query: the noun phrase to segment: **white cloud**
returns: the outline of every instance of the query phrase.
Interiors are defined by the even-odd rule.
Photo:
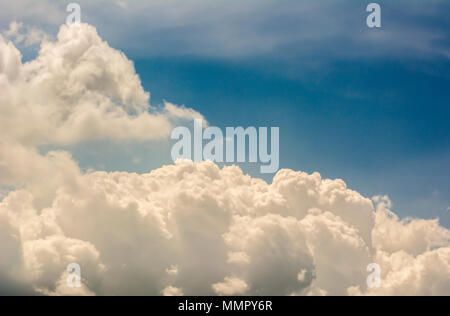
[[[217,283],[212,286],[216,294],[226,296],[239,295],[243,294],[248,290],[248,286],[245,281],[242,280],[237,278],[227,277],[226,277],[224,281],[224,282]]]
[[[91,292],[85,284],[81,284],[81,287],[77,287],[73,288],[67,286],[67,279],[71,277],[67,271],[61,275],[61,277],[56,283],[56,287],[54,291],[48,291],[46,288],[42,289],[36,289],[43,294],[49,296],[95,296],[95,293]]]
[[[181,289],[175,287],[169,286],[162,291],[162,295],[165,296],[182,296],[184,295]]]
[[[164,108],[165,110],[172,118],[189,120],[198,119],[200,119],[205,120],[204,116],[198,112],[192,109],[184,107],[185,106],[177,106],[171,103],[166,101],[165,103],[164,101]]]
[[[10,23],[9,28],[8,30],[4,32],[4,35],[9,38],[14,40],[16,42],[22,42],[24,37],[24,36],[20,34],[20,31],[23,27],[23,23],[19,23],[16,21],[14,21]]]
[[[417,256],[414,256],[403,251],[399,251],[391,254],[381,251],[377,253],[376,260],[382,265],[382,280],[381,287],[369,289],[365,292],[361,292],[359,287],[349,288],[349,294],[354,295],[359,295],[363,294],[370,295],[396,295],[433,296],[442,295],[447,296],[450,292],[450,247],[443,247],[435,250],[425,252]]]
[[[0,98],[0,131],[6,140],[18,142],[24,145],[67,145],[89,140],[108,139],[117,141],[133,139],[141,141],[168,137],[172,127],[172,121],[200,116],[197,112],[183,107],[179,108],[172,104],[167,103],[164,111],[159,111],[149,105],[150,95],[142,88],[140,80],[136,73],[132,62],[127,59],[123,53],[112,48],[98,36],[95,28],[85,24],[71,27],[62,26],[55,42],[46,41],[42,43],[39,55],[32,61],[22,64],[20,52],[9,42],[0,37],[0,86],[3,92]]]
[[[20,22],[14,21],[9,24],[9,29],[3,32],[4,36],[11,40],[16,44],[22,44],[26,47],[34,45],[39,44],[50,37],[42,30],[36,27],[25,26]]]
[[[376,221],[376,229],[372,232],[373,241],[377,248],[391,254],[399,251],[403,251],[409,254],[416,256],[427,251],[429,251],[439,246],[450,246],[450,231],[440,226],[438,220],[407,219],[401,220],[385,206],[391,203],[386,204],[382,202],[377,204]],[[376,197],[375,201],[379,200]]]
[[[83,268],[84,294],[223,295],[240,294],[261,295],[384,294],[446,294],[450,283],[448,232],[434,221],[412,220],[406,225],[394,217],[389,218],[390,224],[376,220],[371,229],[374,239],[364,240],[365,222],[345,220],[339,214],[358,217],[362,201],[371,201],[344,187],[341,181],[322,180],[319,175],[281,171],[272,184],[244,175],[238,167],[220,168],[211,162],[197,163],[182,161],[175,165],[163,167],[146,174],[92,172],[85,174],[67,174],[66,182],[62,181],[51,197],[50,206],[38,211],[34,205],[34,191],[39,195],[37,188],[13,192],[0,203],[1,249],[3,259],[0,270],[11,279],[20,276],[40,293],[56,295],[68,293],[60,286],[66,264],[78,261]],[[376,290],[366,290],[367,266],[372,261],[381,265],[383,276],[383,288]],[[417,247],[412,247],[408,239],[399,238],[388,245],[389,239],[379,241],[380,230],[389,236],[395,233],[415,231],[417,226],[422,227],[415,240]],[[293,205],[292,196],[304,196]],[[332,196],[347,196],[342,201]],[[436,229],[442,232],[436,236]],[[305,207],[310,209],[302,214]]]

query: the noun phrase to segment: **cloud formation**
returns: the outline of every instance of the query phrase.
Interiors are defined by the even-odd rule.
[[[45,39],[47,39],[47,34],[39,28],[35,27],[24,26],[23,23],[19,23],[15,21],[10,23],[8,30],[4,32],[5,36],[10,39],[16,44],[22,44],[26,47],[34,45],[39,44]]]
[[[211,162],[197,163],[181,161],[174,165],[166,166],[146,174],[92,172],[85,174],[72,175],[53,192],[51,206],[40,209],[34,206],[34,189],[12,191],[0,204],[1,242],[2,259],[0,270],[11,281],[28,284],[36,293],[54,295],[73,294],[100,295],[123,294],[181,295],[319,295],[359,294],[393,295],[448,294],[450,287],[450,232],[433,221],[418,220],[401,221],[383,205],[374,209],[372,201],[347,188],[342,181],[321,179],[320,175],[281,170],[271,184],[244,174],[237,166],[220,168]],[[67,265],[73,262],[81,264],[84,288],[72,290],[65,285]],[[367,267],[373,261],[382,267],[382,288],[366,289]],[[402,236],[414,236],[413,241]]]
[[[122,53],[112,48],[99,37],[95,28],[86,24],[71,27],[62,26],[56,40],[52,42],[44,40],[37,58],[22,65],[20,53],[11,42],[6,42],[0,35],[0,87],[3,93],[0,97],[0,131],[3,141],[17,142],[23,145],[70,145],[89,140],[147,140],[167,137],[172,129],[172,120],[202,118],[197,112],[169,104],[166,109],[159,110],[149,105],[150,95],[142,88],[140,80],[136,74],[133,63]]]
[[[153,109],[131,62],[101,39],[93,27],[84,24],[73,28],[62,26],[56,42],[43,41],[38,58],[22,64],[20,53],[13,44],[0,37],[0,99],[0,131],[4,137],[0,143],[0,188],[9,188],[0,203],[0,294],[73,295],[330,295],[406,295],[450,293],[450,232],[439,225],[438,220],[400,219],[393,214],[388,197],[377,197],[373,201],[348,188],[342,180],[323,179],[318,173],[310,174],[288,170],[280,170],[271,183],[245,175],[236,165],[220,168],[212,162],[195,163],[184,161],[144,173],[82,171],[67,151],[52,151],[43,155],[38,149],[39,144],[66,145],[94,139],[141,140],[167,137],[173,120],[186,119],[201,115],[192,110],[167,103],[164,109]],[[383,280],[380,288],[368,289],[366,268],[371,263],[379,263]],[[66,266],[77,262],[81,267],[82,288],[69,288],[66,282],[70,276]]]

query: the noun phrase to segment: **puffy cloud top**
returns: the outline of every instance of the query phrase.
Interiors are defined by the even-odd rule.
[[[410,220],[406,225],[384,208],[374,209],[370,200],[346,188],[341,180],[324,180],[317,174],[310,175],[286,170],[280,171],[272,184],[244,175],[238,167],[219,167],[210,162],[198,163],[181,161],[146,174],[92,172],[76,176],[76,185],[67,180],[51,197],[51,206],[40,210],[35,207],[33,189],[12,192],[0,204],[2,259],[0,269],[11,280],[28,283],[35,291],[45,294],[70,294],[65,284],[67,263],[77,262],[83,267],[84,293],[79,289],[71,294],[90,294],[218,295],[391,294],[448,294],[450,282],[449,231],[439,226],[436,221]],[[378,289],[366,289],[367,265],[377,262],[382,268],[383,286]],[[389,239],[380,237],[394,234],[414,235],[414,248],[408,238]]]
[[[171,122],[176,119],[189,119],[202,116],[194,111],[172,105],[160,112],[149,104],[150,95],[143,89],[132,62],[128,60],[124,54],[112,48],[99,37],[95,28],[85,23],[75,26],[62,26],[55,42],[44,40],[37,58],[22,65],[20,53],[11,42],[7,43],[0,35],[0,87],[2,91],[0,107],[0,131],[6,140],[18,142],[24,145],[40,145],[44,144],[65,145],[95,139],[123,140],[128,139],[144,140],[161,138],[169,135],[172,126]]]

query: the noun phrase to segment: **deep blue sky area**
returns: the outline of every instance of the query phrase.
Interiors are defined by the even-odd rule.
[[[448,123],[450,98],[448,73],[450,69],[447,60],[436,60],[423,62],[415,60],[348,61],[324,66],[322,73],[309,70],[304,73],[298,72],[293,76],[281,68],[273,69],[269,63],[255,61],[226,63],[213,60],[203,60],[189,58],[136,60],[135,65],[146,89],[152,92],[152,104],[161,104],[163,100],[192,107],[206,116],[211,125],[222,127],[231,126],[280,126],[280,157],[281,167],[310,172],[318,171],[326,178],[343,178],[350,187],[367,196],[387,194],[392,198],[395,211],[404,216],[440,217],[443,224],[450,227],[450,217],[448,212],[450,189],[448,180],[450,175],[449,127]],[[243,169],[256,176],[261,176],[255,169]],[[269,182],[271,177],[263,176]]]

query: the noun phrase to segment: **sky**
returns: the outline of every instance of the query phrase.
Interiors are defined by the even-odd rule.
[[[449,6],[447,1],[382,1],[382,29],[369,29],[366,25],[365,3],[352,1],[323,1],[315,3],[307,1],[265,1],[191,1],[187,3],[180,1],[112,1],[81,2],[83,21],[96,26],[100,35],[114,47],[122,51],[133,60],[145,90],[150,91],[152,104],[161,105],[164,100],[193,108],[203,114],[212,126],[279,126],[281,131],[281,167],[311,172],[318,171],[326,177],[343,179],[353,188],[369,196],[389,194],[396,210],[401,216],[440,217],[443,224],[450,227],[450,215],[447,210],[450,205],[449,166],[449,128],[447,122],[449,114],[449,23],[447,17]],[[144,172],[170,162],[170,144],[166,144],[165,151],[154,150],[155,146],[130,145],[133,158],[117,156],[105,161],[105,155],[97,153],[97,144],[74,151],[82,166],[118,170]],[[52,1],[2,3],[0,26],[6,30],[12,20],[17,20],[38,27],[53,35],[65,17],[65,3]],[[33,57],[37,47],[26,47],[24,59]],[[243,166],[249,172],[270,181],[271,176],[254,174],[255,168]],[[104,151],[115,151],[111,146]]]
[[[156,124],[156,128],[132,127],[129,121],[111,121],[111,129],[98,127],[98,137],[91,138],[81,133],[65,137],[70,129],[55,129],[61,137],[51,136],[52,132],[42,131],[42,139],[17,134],[35,147],[42,158],[54,150],[67,150],[83,171],[123,172],[141,174],[172,164],[170,149],[173,144],[168,137],[160,137],[174,120],[201,115],[211,126],[226,127],[275,126],[280,128],[280,168],[321,174],[323,179],[343,179],[347,187],[366,197],[389,196],[389,208],[401,218],[439,219],[443,227],[450,228],[450,130],[448,122],[450,115],[450,37],[449,2],[440,0],[378,1],[382,9],[382,28],[367,28],[367,1],[244,0],[100,1],[77,0],[82,9],[81,22],[91,25],[111,48],[123,53],[130,62],[119,69],[122,57],[112,52],[113,59],[104,60],[109,72],[118,77],[122,71],[132,87],[126,92],[118,86],[107,92],[127,102],[133,90],[131,105],[142,117],[142,122]],[[21,51],[23,61],[38,62],[33,71],[43,68],[48,56],[39,51],[41,40],[55,41],[61,25],[65,23],[67,1],[0,0],[0,31]],[[255,165],[241,164],[243,172],[271,183],[274,175],[261,174]],[[219,292],[234,286],[245,286],[228,278],[217,286]],[[166,102],[180,106],[184,111],[180,118],[167,109]],[[13,184],[6,182],[0,185],[0,198],[6,197]],[[147,97],[156,114],[143,114]],[[11,22],[22,23],[18,32],[12,32]],[[43,205],[48,205],[47,196],[36,199]],[[132,73],[130,65],[134,66],[137,78]],[[130,130],[130,136],[120,136]]]

